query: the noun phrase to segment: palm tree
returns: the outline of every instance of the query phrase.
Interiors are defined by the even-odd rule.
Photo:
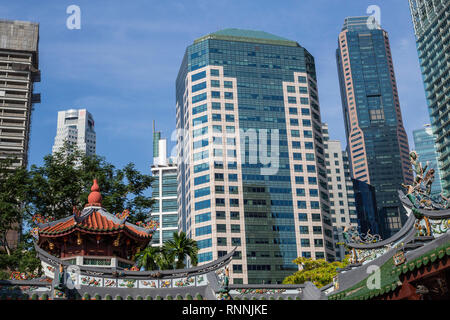
[[[145,271],[151,270],[155,270],[159,267],[157,262],[159,257],[160,252],[160,248],[156,247],[149,246],[142,250],[138,253],[136,255],[137,264],[139,268],[144,267]]]
[[[161,270],[166,270],[173,269],[174,267],[174,259],[175,257],[172,251],[167,249],[164,245],[163,247],[161,247],[158,255],[157,256],[156,262]]]
[[[185,233],[183,232],[178,233],[174,232],[173,235],[174,236],[173,240],[169,240],[164,243],[164,249],[172,253],[173,257],[177,257],[176,265],[176,269],[184,269],[185,265],[184,261],[187,255],[189,256],[193,265],[196,266],[198,262],[198,256],[197,258],[198,249],[196,241],[191,239],[187,238]]]

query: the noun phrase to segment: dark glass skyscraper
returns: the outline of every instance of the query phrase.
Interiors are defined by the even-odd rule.
[[[178,177],[179,205],[179,226],[199,244],[199,263],[206,263],[221,256],[237,247],[230,270],[232,283],[278,283],[299,268],[291,261],[299,256],[334,260],[334,253],[324,152],[314,59],[309,52],[296,42],[260,31],[226,29],[200,38],[187,48],[178,75],[176,87],[179,168]]]
[[[436,137],[436,150],[438,154],[438,166],[441,176],[442,192],[450,197],[450,85],[449,43],[448,36],[450,32],[450,0],[409,0],[416,39],[417,48],[428,107],[433,133]]]
[[[380,235],[385,233],[383,229],[384,226],[382,222],[383,221],[382,217],[379,217],[377,210],[376,196],[374,187],[366,183],[356,179],[352,179],[355,198],[356,208],[358,218],[358,222],[359,228],[361,233],[366,233],[370,230],[370,234],[378,234]]]
[[[408,140],[403,125],[388,36],[387,32],[376,24],[370,24],[371,20],[367,17],[350,17],[345,19],[344,25],[338,39],[338,47],[336,54],[344,117],[347,140],[347,149],[350,156],[351,171],[354,178],[370,184],[375,187],[378,210],[381,215],[386,218],[387,232],[384,237],[388,236],[399,229],[406,218],[398,198],[397,190],[401,188],[401,183],[411,184],[413,179],[408,156],[409,150]]]

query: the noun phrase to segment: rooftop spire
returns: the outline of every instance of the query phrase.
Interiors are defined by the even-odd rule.
[[[100,191],[96,178],[93,180],[93,184],[91,188],[91,192],[88,197],[88,202],[87,206],[101,206],[102,198],[102,197],[99,191]]]

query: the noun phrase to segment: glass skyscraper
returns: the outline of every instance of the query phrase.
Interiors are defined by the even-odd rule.
[[[198,38],[186,50],[176,82],[176,96],[178,140],[178,157],[179,226],[199,244],[199,263],[203,264],[219,257],[237,247],[230,270],[232,283],[279,283],[299,268],[291,261],[299,256],[334,260],[333,240],[318,93],[314,59],[308,51],[295,42],[265,32],[235,29],[226,29]]]
[[[371,234],[376,234],[380,235],[386,233],[383,229],[384,225],[383,222],[383,218],[379,216],[377,209],[376,195],[374,187],[362,181],[356,179],[352,179],[358,218],[358,224],[360,232],[366,234],[369,230]]]
[[[450,32],[450,0],[409,0],[411,13],[415,32],[417,49],[421,68],[432,129],[436,137],[436,150],[438,154],[438,165],[441,176],[441,181],[443,193],[450,196],[450,113],[450,90],[449,75],[450,71],[448,35]]]
[[[428,161],[428,170],[432,168],[435,170],[434,179],[431,190],[431,196],[439,196],[442,191],[440,179],[440,173],[437,164],[437,155],[435,147],[435,137],[433,134],[431,126],[428,124],[421,129],[414,130],[413,134],[415,150],[419,156],[419,160],[424,167]]]
[[[397,190],[401,189],[401,183],[412,184],[413,178],[410,168],[408,139],[404,129],[402,119],[388,36],[387,32],[376,23],[371,23],[370,17],[347,17],[338,39],[338,47],[336,54],[347,141],[347,148],[350,158],[351,171],[354,178],[370,184],[375,188],[378,211],[385,219],[387,233],[382,236],[387,237],[399,230],[406,218],[399,200]]]

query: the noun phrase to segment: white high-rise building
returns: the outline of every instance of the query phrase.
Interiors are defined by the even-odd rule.
[[[175,157],[167,157],[167,143],[166,139],[161,139],[161,132],[153,130],[153,164],[151,167],[152,176],[156,179],[152,184],[152,195],[156,202],[153,206],[151,216],[152,220],[159,222],[159,227],[152,237],[152,246],[161,246],[165,241],[173,239],[173,233],[178,231],[177,176],[177,166]]]
[[[59,111],[58,113],[57,132],[52,150],[53,154],[61,148],[66,140],[71,144],[77,146],[79,150],[86,153],[86,155],[92,155],[96,153],[96,134],[94,128],[94,120],[92,114],[85,109],[72,109],[64,111]]]

